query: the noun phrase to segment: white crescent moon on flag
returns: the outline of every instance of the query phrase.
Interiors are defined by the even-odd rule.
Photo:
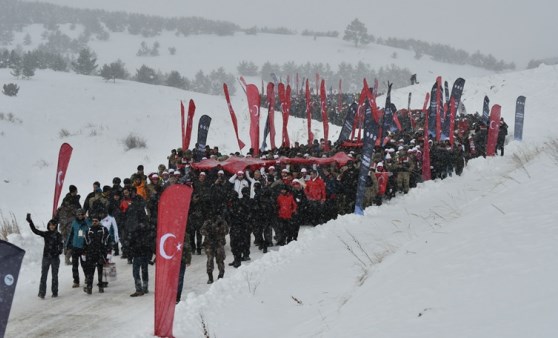
[[[259,117],[259,109],[258,105],[253,105],[253,109],[255,109],[254,111],[254,115],[257,117]]]
[[[63,183],[63,181],[62,174],[63,176],[63,171],[59,171],[57,177],[57,183],[60,187]]]
[[[495,129],[495,127],[493,127],[493,123],[496,121],[490,121],[490,129]]]
[[[171,233],[167,233],[161,237],[159,248],[160,255],[164,258],[168,260],[173,258],[175,254],[174,254],[171,256],[168,255],[165,251],[164,246],[167,239],[171,237],[176,238],[176,236],[175,235]]]

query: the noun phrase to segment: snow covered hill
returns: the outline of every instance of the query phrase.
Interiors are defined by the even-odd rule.
[[[558,91],[558,67],[541,67],[535,70],[467,79],[463,99],[469,111],[481,110],[483,95],[488,94],[492,103],[499,103],[513,134],[513,111],[517,95],[527,96],[524,143],[509,143],[506,156],[471,161],[462,176],[423,184],[409,194],[382,206],[366,209],[364,217],[346,216],[319,227],[303,229],[299,241],[263,256],[253,248],[253,261],[237,270],[227,267],[225,278],[209,287],[205,283],[205,256],[195,256],[186,278],[184,301],[177,306],[175,333],[177,337],[201,337],[201,314],[213,337],[338,337],[343,336],[366,337],[496,337],[554,337],[558,331],[553,319],[558,315],[557,275],[550,267],[557,265],[555,196],[557,155],[556,143],[557,107],[552,95]],[[4,216],[14,211],[23,234],[9,239],[27,250],[7,333],[9,337],[131,336],[149,337],[153,329],[153,296],[131,299],[132,281],[130,266],[118,259],[119,279],[102,295],[86,296],[80,289],[70,289],[71,269],[62,265],[60,298],[41,301],[36,297],[43,242],[30,233],[22,218],[29,210],[40,225],[49,218],[57,153],[60,143],[68,142],[75,147],[65,184],[76,184],[84,197],[93,181],[109,182],[113,175],[128,176],[140,162],[150,169],[165,161],[168,150],[176,145],[179,135],[178,100],[194,98],[200,112],[211,112],[214,120],[208,143],[232,150],[233,138],[223,97],[213,97],[131,82],[104,83],[100,78],[40,71],[32,80],[18,82],[22,88],[18,97],[0,96],[1,112],[13,114],[13,122],[0,120],[0,151],[2,155],[0,203]],[[144,137],[149,147],[126,152],[119,142],[131,132]],[[404,106],[408,91],[421,98],[431,85],[423,84],[394,92],[393,103]],[[232,98],[239,117],[242,139],[247,140],[247,114],[243,95]],[[291,123],[291,134],[304,138],[304,120]],[[6,70],[0,72],[0,83],[13,80]],[[68,129],[70,136],[60,139],[60,129]],[[318,136],[322,127],[315,125]]]

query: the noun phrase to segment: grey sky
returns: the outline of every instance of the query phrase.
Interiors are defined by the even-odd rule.
[[[342,32],[348,23],[356,17],[367,25],[369,33],[386,38],[390,36],[404,38],[413,38],[431,42],[439,42],[474,53],[477,49],[486,54],[491,53],[498,59],[503,59],[507,62],[513,61],[520,67],[524,66],[528,60],[552,57],[558,57],[558,45],[554,36],[558,33],[558,26],[554,21],[554,17],[558,11],[558,1],[552,0],[513,1],[469,0],[423,0],[419,1],[369,0],[215,0],[45,0],[48,2],[81,7],[91,7],[168,16],[194,16],[231,21],[243,27],[249,27],[253,25],[275,27],[282,26],[294,29],[335,30]]]

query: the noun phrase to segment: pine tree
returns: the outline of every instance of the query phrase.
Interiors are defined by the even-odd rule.
[[[117,61],[110,64],[104,64],[101,70],[100,74],[106,81],[113,80],[114,83],[116,79],[127,79],[129,76],[129,74],[125,68],[125,64],[121,60],[117,60]]]
[[[97,67],[96,60],[97,60],[94,52],[92,52],[87,48],[81,50],[78,59],[72,65],[77,74],[90,75],[94,72]]]
[[[159,81],[157,74],[154,69],[150,68],[143,64],[139,70],[138,68],[135,77],[136,81],[144,83],[153,84],[157,84]]]
[[[29,52],[24,55],[22,65],[22,74],[23,78],[28,78],[26,79],[33,77],[38,66],[38,61],[36,55],[30,52]]]
[[[363,45],[368,43],[369,39],[366,26],[356,18],[347,26],[345,30],[343,40],[352,41],[357,48],[359,44]]]
[[[185,89],[186,83],[186,81],[182,75],[177,71],[171,71],[166,80],[166,85],[169,86],[177,88]]]

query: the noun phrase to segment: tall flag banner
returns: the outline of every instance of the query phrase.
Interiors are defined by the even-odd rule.
[[[392,109],[393,107],[391,101],[391,93],[392,83],[388,83],[388,88],[384,110],[384,115],[382,121],[381,128],[382,126],[382,132],[381,139],[383,140],[385,137],[388,131],[394,131],[395,128],[393,127],[394,119],[394,112]]]
[[[287,75],[287,78],[286,81],[288,87],[290,84],[290,75]]]
[[[25,251],[17,246],[6,241],[0,240],[0,337],[4,337],[7,326],[13,300],[20,270]]]
[[[401,123],[399,119],[398,112],[394,104],[392,102],[391,106],[391,110],[393,113],[393,122],[398,131],[402,131],[402,127]]]
[[[450,115],[449,121],[450,119],[449,134],[449,140],[452,147],[453,147],[454,143],[454,139],[455,133],[454,134],[455,129],[455,125],[456,109],[455,100],[452,96],[450,99],[449,105]]]
[[[379,83],[378,79],[375,79],[374,82],[373,92],[373,96],[376,97],[378,96]]]
[[[186,126],[185,117],[185,108],[183,103],[181,99],[180,103],[181,121],[181,145],[183,150],[184,150],[188,149],[186,148],[184,143],[185,141],[185,130]]]
[[[342,109],[342,81],[343,80],[339,79],[338,97],[338,110],[337,108],[338,113],[340,113]]]
[[[211,117],[210,117],[206,115],[202,115],[199,120],[198,125],[198,137],[197,141],[198,145],[198,150],[200,151],[204,151],[207,143],[207,138],[209,129],[211,122]]]
[[[366,80],[364,78],[364,84],[359,98],[358,105],[357,109],[355,113],[355,117],[353,120],[353,124],[351,134],[351,140],[354,140],[356,131],[359,126],[359,122],[364,114],[364,108],[365,102],[368,96],[366,92],[370,90],[367,86]],[[360,142],[360,129],[358,139]]]
[[[414,118],[413,117],[411,109],[411,104],[412,94],[413,93],[409,92],[408,99],[408,117],[410,121],[411,127],[413,131],[416,130],[416,122]]]
[[[267,86],[268,111],[268,118],[270,137],[270,141],[272,149],[275,149],[276,147],[275,139],[276,133],[274,122],[275,122],[274,113],[275,101],[274,84],[270,82]]]
[[[364,215],[364,199],[367,180],[369,173],[373,151],[376,141],[376,135],[373,129],[375,122],[372,113],[372,104],[366,104],[367,108],[365,111],[364,134],[362,154],[357,186],[357,192],[355,206],[355,214],[360,215]]]
[[[453,111],[450,106],[452,101],[454,102],[454,106],[457,107],[461,99],[464,87],[465,81],[463,78],[459,78],[454,81],[449,101],[447,101],[446,114],[443,120],[442,131],[442,137],[445,139],[450,139],[451,144],[453,144],[453,133],[456,114],[456,110],[454,107]]]
[[[345,116],[345,119],[338,139],[336,143],[339,144],[349,139],[353,130],[353,124],[357,110],[358,110],[358,104],[354,101],[349,107]]]
[[[281,147],[290,147],[290,141],[288,133],[288,122],[289,114],[285,87],[283,83],[279,83],[278,88],[278,92],[281,105],[283,122],[282,131],[282,136]]]
[[[441,82],[442,80],[440,76],[436,79],[437,88],[436,93],[436,141],[439,141],[441,138],[441,116],[443,108],[442,99],[442,84]]]
[[[187,117],[185,133],[184,135],[183,148],[185,150],[189,148],[193,126],[193,118],[195,113],[196,107],[194,101],[190,98]]]
[[[225,83],[223,84],[224,92],[225,96],[233,125],[233,126],[237,140],[238,145],[240,150],[242,150],[245,146],[244,142],[239,138],[238,131],[237,119],[233,108],[231,103],[227,84]]]
[[[240,81],[242,84],[244,89],[246,90],[247,83],[246,82],[244,78],[242,77],[244,76],[240,76]]]
[[[514,128],[514,140],[517,140],[522,141],[523,129],[524,122],[525,106],[526,97],[524,96],[519,96],[516,101],[515,119]]]
[[[437,103],[436,99],[437,87],[437,81],[433,86],[429,97],[430,103],[428,109],[428,128],[424,130],[426,131],[424,132],[428,132],[430,137],[435,138],[436,122]]]
[[[490,114],[489,121],[489,125],[487,138],[486,153],[487,156],[494,156],[496,153],[496,146],[499,129],[499,125],[501,114],[501,106],[496,104],[492,108]]]
[[[431,180],[430,157],[429,132],[429,115],[427,109],[428,100],[430,102],[430,107],[432,107],[432,101],[430,97],[429,93],[427,93],[425,99],[423,107],[423,114],[425,119],[424,124],[424,139],[422,165],[422,175],[423,181]],[[433,93],[436,87],[436,83],[432,90]]]
[[[64,181],[66,173],[69,163],[73,149],[68,143],[63,143],[61,146],[59,151],[55,185],[53,207],[53,217],[55,216]]]
[[[444,81],[444,87],[445,101],[445,105],[444,114],[447,114],[448,110],[450,97],[449,90],[449,86],[448,81]],[[444,117],[445,119],[445,116]]]
[[[314,136],[311,130],[312,114],[312,109],[311,96],[309,86],[309,82],[307,78],[305,85],[306,108],[307,122],[308,144],[310,146],[313,142]]]
[[[490,101],[488,97],[488,96],[485,95],[483,103],[482,121],[486,124],[488,124],[489,120],[490,106],[489,108]]]
[[[259,127],[261,99],[257,86],[252,84],[247,84],[246,89],[247,98],[250,118],[250,129],[251,147],[253,150],[253,156],[259,156]]]
[[[325,151],[329,151],[328,140],[329,128],[328,115],[326,103],[326,97],[325,80],[321,80],[320,88],[320,92],[321,106],[322,116],[324,135],[324,149]]]
[[[260,148],[260,152],[264,152],[266,150],[267,146],[266,140],[268,135],[269,135],[270,125],[270,120],[269,110],[267,116],[265,125],[264,130],[264,134],[262,144]]]
[[[164,190],[160,197],[158,208],[156,252],[155,281],[155,312],[154,335],[161,337],[173,337],[173,327],[180,266],[189,210],[193,188],[187,185],[175,184]]]

